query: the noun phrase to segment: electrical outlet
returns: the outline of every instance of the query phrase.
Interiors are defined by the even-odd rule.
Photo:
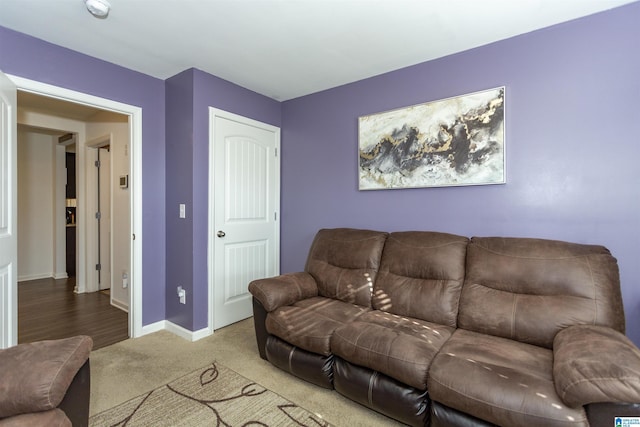
[[[125,271],[123,271],[122,276],[122,286],[123,288],[127,288],[129,283],[128,278],[128,273]]]
[[[177,290],[177,294],[179,298],[180,303],[182,304],[186,304],[186,290],[181,287],[183,286],[178,286]]]

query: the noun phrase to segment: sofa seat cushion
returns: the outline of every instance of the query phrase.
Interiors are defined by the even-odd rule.
[[[429,372],[428,389],[432,400],[494,424],[514,427],[535,425],[554,426],[589,426],[584,408],[570,408],[565,405],[556,393],[552,375],[553,369],[553,352],[548,349],[499,337],[458,329],[444,345],[433,361]]]
[[[314,297],[294,303],[294,305],[281,307],[267,315],[266,326],[268,332],[295,346],[311,352],[328,356],[330,352],[330,338],[337,328],[353,321],[371,309],[368,308],[325,297]]]
[[[427,384],[427,374],[430,364],[439,350],[453,332],[453,328],[390,313],[381,311],[372,311],[362,315],[354,322],[346,325],[336,330],[331,339],[331,350],[334,354],[351,363],[369,368],[387,375],[395,379],[420,390],[426,390]]]

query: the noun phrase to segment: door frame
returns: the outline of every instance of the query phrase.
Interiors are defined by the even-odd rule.
[[[129,186],[132,195],[131,202],[131,251],[130,297],[128,314],[129,318],[129,337],[134,338],[142,335],[142,245],[143,238],[142,231],[142,108],[80,92],[8,74],[6,75],[16,86],[20,90],[40,95],[111,111],[129,116],[130,158],[130,175]],[[84,229],[87,225],[86,219],[79,216],[85,214],[84,206],[78,206],[79,219],[86,225],[78,230],[79,259],[78,266],[78,274],[86,274],[86,261],[81,249],[86,247],[86,233]],[[80,166],[80,173],[84,175],[84,168]],[[79,188],[79,192],[84,192],[84,188]],[[86,200],[86,195],[84,201],[78,200],[84,204]],[[17,306],[15,311],[17,316]]]
[[[86,166],[85,182],[88,188],[96,188],[98,183],[95,164],[98,150],[112,143],[113,137],[113,133],[109,133],[86,141],[84,148],[85,152]],[[109,243],[109,260],[113,259],[112,231],[113,229],[112,220],[113,184],[111,184],[109,195],[110,202],[109,203],[110,232]],[[92,243],[92,247],[98,245],[98,230],[94,221],[92,227],[90,222],[86,230],[87,236],[87,241]],[[97,211],[98,201],[98,195],[97,194],[87,194],[86,199],[88,212],[93,212]],[[94,269],[87,269],[87,276],[89,279],[87,283],[96,284],[96,289],[92,288],[91,291],[102,290],[98,281],[98,271]],[[87,253],[87,265],[102,264],[102,259],[98,260],[97,251],[91,251]],[[113,283],[113,267],[110,261],[109,266],[109,270],[110,288]],[[118,305],[113,303],[113,291],[110,296],[112,304],[125,311],[128,311],[128,307],[124,307],[122,304]],[[109,175],[113,180],[113,168],[111,162],[109,165]],[[92,222],[96,218],[88,218]]]
[[[214,168],[215,118],[218,117],[274,132],[276,136],[276,150],[274,186],[275,196],[274,206],[277,219],[274,223],[274,229],[275,248],[274,261],[276,269],[276,274],[279,274],[280,262],[280,178],[281,171],[280,150],[281,137],[280,128],[275,126],[209,106],[209,162],[208,169],[209,173],[208,182],[208,252],[207,256],[208,282],[208,320],[207,335],[214,334],[215,280],[215,219],[215,201],[213,195],[215,173]]]
[[[16,344],[18,340],[17,313],[17,278],[18,274],[17,263],[17,123],[17,92],[14,83],[0,70],[0,125],[2,132],[0,139],[0,235],[0,264],[0,349],[7,348]]]

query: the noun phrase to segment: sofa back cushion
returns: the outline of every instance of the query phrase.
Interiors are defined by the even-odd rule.
[[[608,326],[624,333],[624,316],[621,296],[617,261],[605,247],[529,238],[483,238],[473,237],[467,249],[466,277],[461,295],[458,326],[462,328],[550,348],[557,332],[571,325],[586,324]]]
[[[317,234],[311,246],[306,265],[305,271],[312,275],[317,283],[319,295],[367,307],[371,307],[372,288],[379,268],[382,251],[387,237],[387,233],[375,231],[344,228],[336,229],[321,229]]]
[[[402,316],[407,316],[452,327],[456,326],[459,298],[465,274],[465,257],[468,238],[444,233],[411,231],[390,233],[384,248],[379,274],[374,287],[373,308]]]

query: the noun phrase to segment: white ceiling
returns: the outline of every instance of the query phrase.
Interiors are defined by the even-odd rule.
[[[97,19],[88,13],[82,0],[0,0],[0,25],[164,80],[188,68],[194,67],[277,100],[287,100],[447,55],[636,1],[632,0],[148,0],[109,0],[113,8],[107,19]]]

